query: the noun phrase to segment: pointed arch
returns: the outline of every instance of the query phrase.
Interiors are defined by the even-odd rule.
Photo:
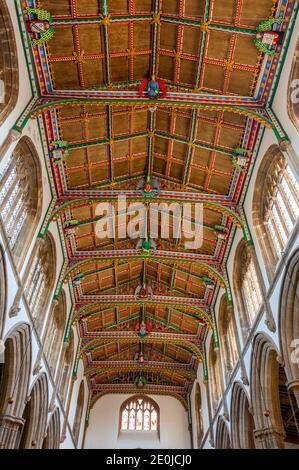
[[[258,268],[256,264],[255,256],[253,256],[253,246],[249,246],[245,241],[241,241],[238,245],[235,254],[233,269],[233,287],[237,302],[237,310],[238,310],[243,339],[246,339],[249,331],[257,315],[262,302],[262,292],[258,275]]]
[[[222,348],[223,358],[223,362],[226,378],[228,380],[233,369],[238,359],[238,355],[237,342],[235,334],[232,315],[234,314],[232,310],[228,308],[228,303],[227,299],[224,294],[220,302],[218,320],[218,326],[219,336]]]
[[[19,88],[19,81],[18,58],[17,49],[13,26],[8,8],[6,4],[5,0],[0,0],[0,125],[5,121],[8,116],[13,110],[17,103]]]
[[[66,297],[64,291],[62,291],[56,304],[49,314],[49,320],[47,328],[45,333],[44,340],[44,351],[53,377],[55,377],[57,369],[59,356],[63,342],[63,339],[65,330],[67,313],[66,308]]]
[[[1,365],[0,384],[0,448],[7,449],[16,447],[18,435],[23,425],[23,421],[22,417],[28,392],[30,378],[32,354],[31,349],[31,336],[30,325],[23,323],[16,326],[7,336],[5,342],[4,364]]]
[[[19,446],[20,449],[41,449],[45,434],[47,421],[48,407],[48,383],[46,374],[42,373],[36,380],[33,386],[23,414],[24,425]]]
[[[275,144],[270,147],[265,154],[259,168],[254,190],[252,211],[254,227],[268,277],[271,282],[275,273],[276,266],[283,250],[298,219],[299,213],[299,198],[298,191],[299,187],[294,175],[278,145]]]
[[[239,382],[235,382],[232,389],[231,406],[231,410],[230,414],[231,418],[231,429],[232,447],[235,449],[255,449],[254,432],[254,422],[250,407],[249,399],[243,385]]]
[[[44,239],[38,238],[37,242],[36,242],[30,262],[29,272],[26,279],[24,291],[31,313],[38,331],[41,332],[45,318],[45,314],[54,286],[56,271],[56,251],[54,239],[51,234],[47,234]]]
[[[120,408],[119,419],[119,432],[134,431],[156,431],[159,436],[160,430],[160,409],[157,403],[153,399],[146,395],[141,394],[132,396],[123,402]]]
[[[58,392],[63,403],[65,403],[72,370],[72,366],[74,359],[74,337],[72,329],[70,337],[69,342],[64,344],[65,349],[64,350],[63,359],[61,369],[61,373],[60,377],[59,382]]]
[[[216,438],[215,443],[216,449],[231,449],[231,444],[229,432],[228,427],[223,417],[219,416],[217,423],[216,434]]]
[[[38,154],[33,143],[29,137],[22,137],[12,153],[8,158],[0,173],[0,212],[7,235],[10,241],[10,247],[12,251],[16,262],[19,267],[23,262],[41,217],[42,203],[43,193],[42,188],[41,167]]]
[[[299,407],[299,367],[298,360],[291,359],[296,356],[296,349],[298,349],[299,327],[299,249],[292,256],[287,264],[280,296],[279,321],[279,332],[280,344],[284,362],[285,364],[285,370],[288,381],[288,388],[293,391]]]
[[[279,392],[279,364],[277,360],[279,353],[275,345],[269,337],[263,333],[259,333],[254,337],[251,361],[251,378],[250,383],[253,414],[254,414],[256,446],[260,448],[284,448],[285,432],[280,409]]]
[[[214,337],[211,338],[209,353],[209,370],[210,386],[212,401],[212,406],[215,412],[216,410],[223,392],[222,388],[221,367],[219,350],[220,349],[216,347]]]
[[[46,434],[46,436],[43,442],[42,448],[45,449],[59,449],[60,447],[60,412],[58,408],[56,408],[51,417],[49,423]]]

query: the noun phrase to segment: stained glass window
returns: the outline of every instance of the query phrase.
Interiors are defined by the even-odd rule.
[[[158,431],[158,409],[156,404],[151,399],[143,397],[139,397],[134,400],[129,400],[122,405],[121,412],[121,430],[124,431],[128,430],[133,431]]]

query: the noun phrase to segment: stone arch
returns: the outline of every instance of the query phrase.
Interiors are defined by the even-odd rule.
[[[4,122],[7,117],[12,111],[16,105],[18,97],[19,85],[19,78],[17,49],[13,26],[8,8],[6,4],[5,0],[0,0],[0,125]]]
[[[71,378],[72,366],[74,358],[74,338],[73,331],[71,331],[69,342],[64,344],[64,351],[62,361],[61,372],[59,380],[59,385],[58,392],[63,403],[65,403],[70,379]]]
[[[217,450],[218,449],[231,449],[231,444],[228,427],[223,417],[219,416],[217,423],[215,444]]]
[[[76,411],[74,419],[73,430],[74,442],[75,440],[76,445],[79,445],[78,444],[82,422],[83,411],[84,405],[84,381],[82,380],[80,384],[79,393],[78,391],[77,406]]]
[[[58,408],[56,408],[51,417],[49,423],[46,434],[46,436],[43,442],[42,448],[45,449],[59,449],[60,447],[60,412]]]
[[[299,109],[298,96],[299,74],[299,40],[298,38],[296,45],[289,81],[288,85],[287,102],[287,109],[289,117],[298,132],[299,130]]]
[[[247,337],[251,327],[258,312],[258,304],[261,305],[262,301],[261,279],[259,277],[259,268],[256,261],[254,247],[242,240],[238,245],[235,253],[233,269],[233,286],[237,304],[241,329],[244,341]]]
[[[214,337],[211,338],[209,353],[209,369],[210,387],[212,402],[212,406],[214,411],[216,411],[218,405],[223,392],[222,389],[221,366],[219,350],[215,344]]]
[[[50,312],[47,327],[45,332],[43,341],[44,345],[44,352],[48,362],[49,367],[51,371],[53,378],[56,376],[58,361],[63,341],[66,323],[67,316],[66,305],[66,297],[63,289],[58,299],[56,300],[54,305]]]
[[[19,448],[24,449],[41,449],[45,434],[47,421],[48,407],[48,383],[46,374],[42,373],[36,380],[33,386],[23,414],[23,418],[25,421],[20,441]]]
[[[231,410],[230,414],[231,418],[231,429],[232,447],[235,449],[255,449],[254,434],[254,422],[250,406],[249,399],[243,385],[239,382],[235,382],[232,389],[231,406]]]
[[[225,294],[224,294],[221,299],[219,308],[218,323],[219,336],[222,348],[223,358],[223,363],[226,379],[229,380],[230,375],[238,359],[237,339],[236,339],[234,327],[233,322],[233,308],[228,308],[228,303]]]
[[[202,439],[204,435],[203,421],[202,416],[202,402],[201,389],[199,383],[196,383],[195,398],[195,405],[196,421],[197,441],[197,447],[199,448],[201,447]]]
[[[295,207],[299,209],[299,202],[298,189],[295,177],[284,156],[278,145],[274,144],[269,147],[261,162],[255,184],[252,209],[253,223],[256,235],[268,277],[270,281],[273,279],[278,261],[289,237],[297,221],[297,213]],[[281,202],[277,203],[279,197]]]
[[[279,354],[275,345],[269,337],[263,333],[259,333],[254,337],[251,361],[251,378],[250,382],[253,414],[254,416],[256,446],[260,448],[284,448],[285,432],[280,409],[279,390],[279,365],[278,360]]]
[[[32,253],[31,259],[28,264],[28,271],[25,276],[26,277],[24,293],[34,321],[35,325],[39,332],[41,332],[44,324],[45,316],[50,298],[53,292],[56,275],[56,248],[54,238],[49,232],[43,239],[38,238]]]
[[[285,365],[285,370],[288,382],[288,389],[293,391],[299,407],[299,375],[298,352],[296,354],[296,347],[298,351],[299,326],[299,249],[292,256],[287,264],[280,296],[279,323],[279,329],[280,345]],[[292,360],[292,356],[295,356],[296,360]]]
[[[2,335],[4,323],[6,308],[6,302],[7,284],[7,280],[6,267],[4,255],[4,251],[1,245],[0,246],[0,338],[2,338]]]
[[[4,363],[1,367],[0,380],[0,448],[14,448],[17,443],[18,437],[24,423],[22,417],[28,393],[31,369],[31,359],[32,355],[31,348],[31,335],[30,328],[28,324],[23,323],[16,326],[7,336],[5,342],[5,352]]]
[[[7,160],[1,172],[1,177],[0,186],[1,190],[0,205],[0,212],[3,219],[3,224],[10,241],[10,247],[13,253],[17,266],[20,266],[24,260],[41,217],[43,193],[42,188],[42,172],[38,154],[31,139],[27,137],[22,137],[12,153]],[[7,210],[7,200],[10,199],[10,210]]]

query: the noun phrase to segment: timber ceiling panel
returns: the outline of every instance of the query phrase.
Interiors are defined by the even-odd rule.
[[[186,403],[198,364],[203,358],[203,342],[208,329],[213,327],[212,308],[219,286],[230,291],[225,278],[225,262],[235,228],[242,224],[238,208],[247,175],[235,167],[236,148],[247,147],[251,160],[260,126],[261,109],[250,109],[262,73],[268,79],[275,71],[275,64],[267,62],[254,43],[257,26],[264,20],[277,14],[277,0],[110,0],[40,0],[37,5],[51,13],[55,35],[44,47],[33,48],[37,76],[41,83],[40,90],[52,90],[48,93],[55,104],[43,112],[48,144],[46,155],[53,150],[53,138],[67,141],[69,155],[61,161],[49,160],[57,198],[55,208],[64,240],[66,265],[62,281],[69,282],[74,296],[74,323],[78,322],[82,339],[81,351],[93,399],[108,391],[134,391],[136,375],[144,373],[149,391],[173,393]],[[120,237],[118,232],[125,224],[117,219],[114,224],[115,239],[102,239],[98,236],[100,216],[97,207],[100,201],[112,202],[115,211],[119,193],[128,195],[127,206],[132,202],[149,206],[150,202],[196,201],[203,206],[203,244],[195,249],[186,249],[185,238],[177,238],[175,215],[170,215],[170,237],[160,235],[165,222],[161,217],[149,227],[160,233],[153,250],[144,251],[139,241]],[[153,72],[166,83],[168,94],[165,98],[154,102],[136,98],[139,83]],[[147,177],[157,183],[156,194],[145,195],[143,184]],[[147,321],[150,332],[145,339],[137,335],[142,319]],[[137,292],[146,283],[152,292],[143,299]],[[143,365],[138,364],[142,353],[146,359]],[[194,212],[189,216],[194,227]],[[30,6],[36,5],[33,0],[27,0]]]

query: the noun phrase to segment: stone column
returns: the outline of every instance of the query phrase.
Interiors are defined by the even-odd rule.
[[[284,429],[277,429],[273,427],[266,427],[266,428],[254,430],[254,436],[257,444],[257,448],[264,449],[284,449],[285,447],[284,443],[285,439],[285,433]]]
[[[19,141],[22,135],[22,132],[15,129],[11,129],[8,134],[6,138],[0,148],[0,163],[10,148],[12,144]]]
[[[0,449],[15,449],[18,444],[18,436],[23,427],[25,422],[24,419],[9,415],[0,415]]]

